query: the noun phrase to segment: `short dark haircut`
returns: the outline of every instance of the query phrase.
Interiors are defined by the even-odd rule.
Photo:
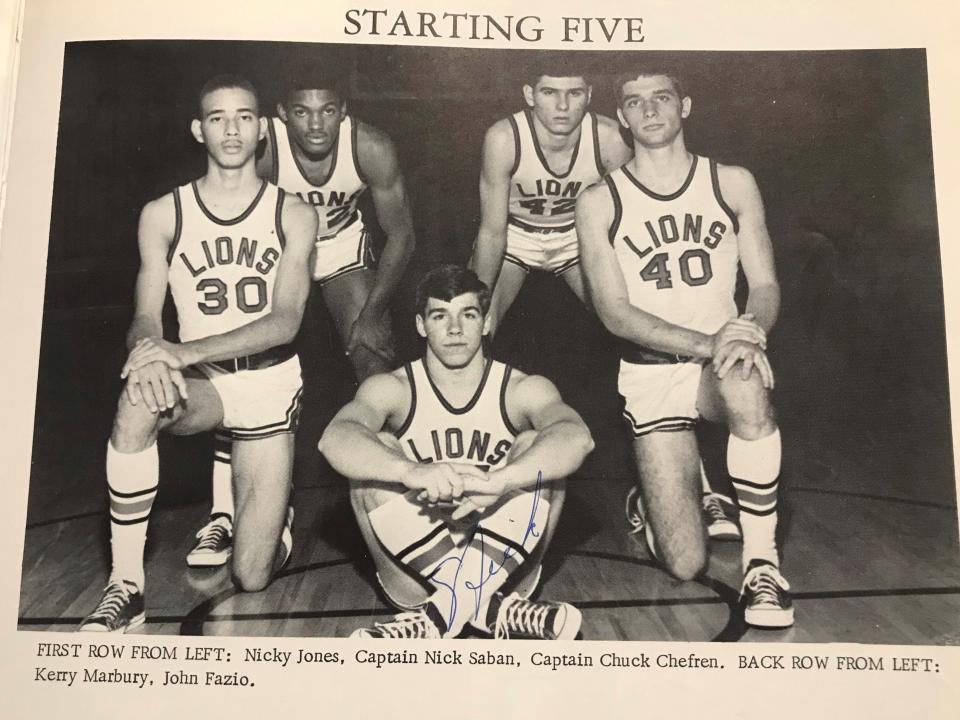
[[[447,264],[435,268],[424,275],[418,285],[416,292],[416,312],[421,316],[425,316],[428,300],[432,298],[447,302],[465,293],[477,293],[483,315],[487,314],[490,304],[490,291],[486,284],[482,282],[472,270],[453,264]]]
[[[544,77],[561,78],[581,78],[588,87],[592,85],[591,79],[581,68],[558,66],[550,66],[548,67],[538,67],[531,71],[526,77],[525,84],[535,89],[537,83]]]
[[[661,75],[667,77],[671,82],[678,95],[681,99],[687,96],[685,83],[679,72],[672,68],[656,65],[646,65],[618,75],[614,83],[614,93],[618,106],[622,103],[624,97],[623,90],[625,84],[635,80],[640,77],[649,77]]]
[[[256,105],[255,109],[259,115],[259,95],[253,84],[245,78],[237,74],[231,74],[230,73],[217,75],[211,78],[204,84],[199,93],[198,98],[198,116],[201,120],[203,116],[202,102],[206,97],[217,90],[238,88],[249,92],[253,95]]]
[[[314,69],[302,69],[289,72],[281,83],[281,93],[279,101],[282,105],[286,106],[291,95],[296,92],[306,90],[327,90],[333,92],[341,105],[347,101],[347,91],[343,74],[334,70]]]

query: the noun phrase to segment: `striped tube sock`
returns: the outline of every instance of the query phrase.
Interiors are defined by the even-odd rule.
[[[474,529],[456,549],[446,555],[438,564],[430,580],[440,588],[429,600],[445,615],[448,627],[444,637],[456,637],[468,623],[482,630],[490,630],[495,619],[488,616],[490,602],[494,595],[530,556],[541,538],[546,532],[550,503],[542,499],[534,500],[534,492],[524,492],[505,502],[494,511],[483,514]]]
[[[143,558],[149,517],[158,486],[159,470],[158,452],[156,443],[142,451],[134,453],[120,453],[110,443],[107,450],[106,471],[110,499],[111,543],[113,564],[111,578],[115,580],[125,580],[133,582],[142,590],[144,586]]]
[[[481,516],[479,523],[466,534],[451,531],[436,513],[428,512],[408,494],[384,504],[368,514],[371,524],[380,541],[395,560],[410,572],[423,578],[437,590],[427,599],[447,625],[443,637],[456,637],[468,622],[480,628],[487,628],[487,606],[494,594],[529,556],[546,530],[550,504],[541,498],[533,505],[533,492],[524,492],[504,503],[495,512]]]
[[[779,567],[779,559],[775,538],[777,523],[778,480],[781,462],[781,439],[779,429],[771,434],[756,441],[749,441],[730,435],[727,452],[728,469],[736,492],[743,535],[743,564],[744,570],[752,559],[764,559]]]
[[[223,514],[233,518],[234,512],[234,505],[231,468],[232,446],[232,439],[229,434],[218,430],[215,435],[214,452],[214,460],[212,478],[212,500],[211,515]]]

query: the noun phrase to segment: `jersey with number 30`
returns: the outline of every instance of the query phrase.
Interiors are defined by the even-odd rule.
[[[195,181],[173,190],[176,212],[176,230],[168,254],[169,270],[168,281],[177,310],[180,327],[180,340],[184,342],[230,331],[247,324],[269,312],[280,259],[285,243],[281,223],[284,194],[279,188],[264,181],[259,192],[244,212],[232,219],[219,219],[202,202]]]
[[[688,176],[682,186],[672,194],[661,195],[647,188],[631,174],[628,163],[605,178],[613,199],[615,216],[609,231],[609,240],[615,251],[626,284],[631,305],[679,326],[712,334],[738,313],[734,297],[739,259],[736,216],[724,201],[720,192],[716,161],[694,155]]]

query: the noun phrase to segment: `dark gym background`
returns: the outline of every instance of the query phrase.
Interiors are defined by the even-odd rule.
[[[418,245],[396,304],[395,328],[405,360],[420,352],[410,316],[411,292],[422,272],[441,262],[467,262],[478,223],[478,174],[482,135],[492,122],[522,107],[521,87],[529,73],[554,60],[578,61],[593,80],[593,111],[615,116],[611,78],[656,55],[682,71],[694,106],[684,131],[690,150],[751,169],[764,196],[783,294],[782,313],[769,348],[777,375],[776,402],[785,441],[783,487],[802,472],[807,492],[893,497],[942,506],[955,506],[942,294],[925,59],[923,50],[706,53],[582,53],[273,43],[267,42],[75,42],[66,47],[37,400],[27,528],[60,519],[105,511],[104,451],[117,396],[137,264],[136,225],[142,204],[205,171],[205,151],[188,135],[198,89],[213,74],[230,71],[248,76],[260,90],[264,112],[272,115],[278,82],[290,65],[333,66],[346,77],[351,113],[389,133],[396,144],[412,204]],[[579,474],[588,482],[629,481],[633,472],[616,393],[616,359],[607,335],[559,281],[533,275],[496,338],[495,355],[554,379],[566,399],[583,414],[596,436],[597,448]],[[314,449],[325,423],[354,392],[351,375],[318,293],[314,294],[301,337],[307,393],[295,477],[297,487],[336,480]],[[191,503],[209,495],[210,438],[162,441],[161,507]],[[570,546],[597,526],[623,521],[590,512],[590,487],[571,484],[571,525],[558,531],[557,547]],[[321,533],[352,533],[352,517],[331,518]],[[805,494],[784,495],[783,525]],[[956,522],[942,544],[956,561]],[[712,452],[710,473],[723,474]],[[365,219],[375,218],[367,198]]]

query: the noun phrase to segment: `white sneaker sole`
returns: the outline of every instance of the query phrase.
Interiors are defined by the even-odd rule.
[[[131,618],[127,625],[115,630],[108,630],[105,626],[94,623],[88,625],[84,625],[79,628],[78,632],[88,633],[111,634],[124,634],[139,627],[145,623],[145,612]]]
[[[190,567],[217,567],[225,565],[230,559],[232,555],[232,549],[217,553],[191,553],[186,556],[186,564]]]
[[[708,535],[712,540],[727,541],[740,541],[742,538],[742,534],[738,526],[733,521],[719,521],[707,526]]]
[[[747,624],[753,627],[772,629],[780,629],[792,626],[794,623],[794,609],[792,607],[784,609],[754,609],[746,608],[744,614],[744,619]]]

